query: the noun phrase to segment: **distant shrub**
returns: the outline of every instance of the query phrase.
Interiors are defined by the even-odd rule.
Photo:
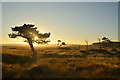
[[[120,51],[116,52],[120,55]]]
[[[117,52],[117,49],[115,48],[113,48],[108,51],[112,52]]]
[[[82,56],[80,55],[73,55],[74,57],[78,57],[78,58]]]
[[[43,54],[43,57],[57,57],[59,55],[56,53],[50,53],[46,54]]]
[[[81,53],[88,53],[88,52],[84,50],[80,50]]]
[[[67,47],[59,47],[60,49],[71,50],[71,48]]]
[[[59,55],[59,58],[71,58],[72,56],[73,55],[62,54],[64,55]]]
[[[18,49],[16,48],[8,48],[11,49]]]
[[[108,53],[108,51],[104,49],[92,49],[88,51],[91,51],[99,53]]]

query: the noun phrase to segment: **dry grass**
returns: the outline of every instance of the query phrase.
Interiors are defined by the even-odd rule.
[[[73,46],[64,48],[50,47],[35,47],[37,54],[36,56],[33,56],[28,46],[3,46],[2,51],[2,72],[3,78],[120,78],[120,63],[119,58],[120,60],[120,53],[118,48],[118,51],[113,51],[102,49],[91,49],[87,51],[84,47],[82,49],[80,46],[78,47]]]

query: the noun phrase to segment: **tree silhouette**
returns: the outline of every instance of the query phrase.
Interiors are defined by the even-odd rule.
[[[103,42],[111,42],[110,39],[106,38],[108,37],[104,37],[102,38]]]
[[[111,40],[106,37],[104,37],[103,36],[102,41],[103,39],[102,46],[106,47],[110,47],[110,45],[109,45],[111,42]]]
[[[59,44],[59,48],[62,48],[60,47],[67,44],[65,42],[61,42],[61,44]]]
[[[100,41],[99,42],[100,44],[101,40],[100,38],[96,38]]]
[[[61,44],[62,47],[62,45],[66,45],[65,41],[64,43],[63,41]]]
[[[57,46],[58,45],[60,45],[61,40],[57,40],[58,42]]]
[[[66,43],[65,42],[61,42],[61,40],[57,40],[58,42],[58,44],[56,44],[60,47],[59,48],[64,45],[66,45]]]
[[[86,48],[88,51],[88,41],[86,39],[86,45],[87,43]]]
[[[11,26],[11,28],[13,32],[10,34],[7,35],[11,38],[15,38],[19,36],[24,38],[27,39],[23,42],[28,42],[30,46],[33,53],[35,54],[35,49],[34,51],[33,43],[41,44],[45,44],[51,41],[46,39],[50,37],[50,33],[39,33],[39,31],[35,29],[37,29],[37,27],[33,27],[36,25],[29,24],[25,24],[22,26],[15,26],[15,28],[12,28]]]

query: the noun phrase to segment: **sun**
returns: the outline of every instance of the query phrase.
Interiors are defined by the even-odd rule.
[[[33,38],[36,40],[40,39],[36,36],[36,37]]]

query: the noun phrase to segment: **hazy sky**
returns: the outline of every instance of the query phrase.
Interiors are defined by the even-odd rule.
[[[57,43],[57,40],[60,39],[63,41],[67,42],[65,43],[81,44],[85,44],[85,40],[88,40],[89,43],[93,43],[93,42],[97,41],[97,38],[101,38],[104,36],[105,36],[113,40],[118,40],[118,3],[116,2],[3,2],[2,5],[2,26],[2,36],[3,44],[11,43],[19,43],[24,41],[24,39],[20,38],[13,39],[8,37],[8,33],[11,33],[11,27],[17,26],[18,25],[22,25],[25,23],[31,23],[35,24],[38,28],[39,31],[44,32],[51,32],[51,36],[50,37],[51,43]]]
[[[0,1],[0,45],[2,42],[2,3]],[[1,50],[1,46],[0,48]]]

